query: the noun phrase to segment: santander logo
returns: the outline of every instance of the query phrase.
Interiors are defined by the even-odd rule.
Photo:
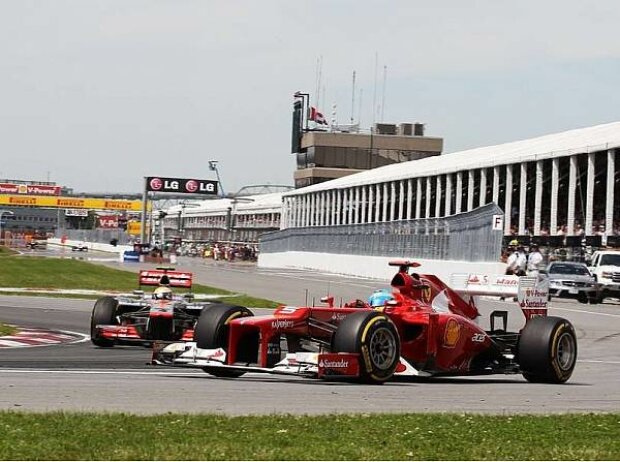
[[[155,190],[159,190],[161,189],[163,185],[163,181],[159,178],[152,178],[150,181],[150,185],[151,189]]]
[[[186,183],[185,187],[188,192],[193,192],[197,191],[198,187],[198,182],[197,182],[194,180],[188,180]]]

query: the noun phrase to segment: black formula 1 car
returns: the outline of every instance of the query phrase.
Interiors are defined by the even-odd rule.
[[[173,271],[167,268],[159,268],[155,270],[144,270],[139,273],[139,286],[157,286],[152,295],[145,295],[141,289],[131,294],[116,296],[105,296],[96,301],[91,316],[91,342],[100,347],[111,347],[117,344],[149,344],[156,340],[175,341],[192,340],[194,326],[203,309],[211,304],[204,302],[194,302],[194,297],[190,292],[181,296],[172,294],[172,288],[192,289],[192,272]]]
[[[339,307],[334,306],[332,296],[323,300],[327,306],[281,306],[272,315],[255,316],[246,307],[223,305],[204,311],[196,325],[193,342],[159,343],[154,344],[153,363],[158,364],[199,368],[217,377],[238,377],[247,372],[256,372],[322,378],[347,378],[373,383],[382,383],[396,376],[452,376],[502,374],[522,374],[526,380],[533,382],[562,383],[569,379],[576,364],[577,340],[574,328],[567,319],[547,316],[548,281],[537,277],[522,277],[517,279],[518,288],[501,289],[500,294],[516,294],[526,322],[521,331],[513,332],[507,330],[508,311],[491,312],[491,329],[485,330],[475,321],[479,314],[473,299],[465,300],[464,295],[491,293],[493,281],[483,287],[477,275],[464,275],[474,286],[459,293],[432,274],[409,274],[408,269],[420,265],[406,260],[390,263],[400,268],[391,281],[393,290],[391,299],[378,306],[358,300]]]

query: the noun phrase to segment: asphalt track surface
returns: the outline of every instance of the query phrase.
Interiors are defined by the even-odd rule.
[[[464,378],[418,379],[375,386],[255,374],[249,374],[237,379],[218,379],[198,370],[149,366],[150,350],[140,347],[97,348],[88,342],[64,345],[0,350],[0,409],[43,411],[55,410],[76,411],[120,411],[141,414],[177,412],[199,413],[208,412],[234,415],[288,413],[292,414],[402,412],[549,413],[582,412],[619,412],[620,405],[620,303],[612,300],[600,305],[584,305],[570,301],[553,301],[549,314],[568,318],[576,326],[579,342],[579,358],[575,372],[569,382],[563,385],[530,384],[519,375],[502,375]],[[388,286],[386,281],[375,281],[292,270],[268,270],[242,263],[222,263],[186,258],[176,267],[194,271],[197,282],[292,304],[310,303],[328,292],[344,299],[365,298],[375,288]],[[0,321],[31,327],[43,327],[87,334],[93,301],[35,297],[0,296]],[[516,304],[484,299],[480,307],[483,314],[481,325],[486,326],[489,312],[495,309],[509,309],[509,327],[516,330],[524,320]],[[137,271],[137,266],[126,266],[128,270]],[[124,266],[118,263],[107,263],[113,266]]]

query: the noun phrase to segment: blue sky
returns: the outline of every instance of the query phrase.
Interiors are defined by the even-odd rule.
[[[351,112],[351,73],[356,70],[358,91],[362,89],[362,125],[368,127],[372,120],[376,62],[379,70],[376,103],[381,101],[383,66],[387,66],[385,122],[425,122],[429,136],[442,136],[449,152],[619,120],[620,41],[616,32],[620,17],[620,3],[614,0],[580,1],[436,1],[294,1],[124,0],[106,1],[58,0],[52,1],[0,0],[0,147],[1,151],[0,178],[49,179],[83,192],[140,192],[142,177],[152,175],[213,178],[206,161],[217,158],[224,188],[231,192],[249,184],[291,184],[295,162],[290,152],[291,96],[297,89],[316,94],[317,59],[322,58],[321,110],[328,116],[336,103],[338,120],[347,121]]]

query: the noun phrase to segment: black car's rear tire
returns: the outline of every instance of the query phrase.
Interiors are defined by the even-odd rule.
[[[518,346],[518,361],[524,377],[530,382],[549,383],[565,383],[573,373],[577,357],[577,341],[574,328],[568,320],[557,317],[536,317],[527,322],[521,333]]]
[[[348,315],[339,325],[332,339],[332,352],[341,353],[358,353],[360,357],[360,378],[364,381],[369,383],[380,384],[388,380],[392,377],[399,362],[400,354],[400,342],[398,333],[394,324],[386,315],[379,312],[365,310]]]
[[[194,339],[198,348],[205,349],[214,349],[221,348],[228,351],[228,337],[229,329],[228,324],[234,319],[254,315],[250,310],[242,306],[222,304],[215,304],[204,308],[194,328]],[[240,377],[245,372],[218,368],[204,367],[203,370],[212,375],[219,377]]]
[[[95,345],[101,347],[114,347],[114,341],[112,340],[103,338],[99,336],[95,328],[98,325],[112,325],[117,324],[116,320],[116,316],[118,305],[118,301],[114,298],[110,296],[99,298],[94,305],[91,317],[91,342]]]

